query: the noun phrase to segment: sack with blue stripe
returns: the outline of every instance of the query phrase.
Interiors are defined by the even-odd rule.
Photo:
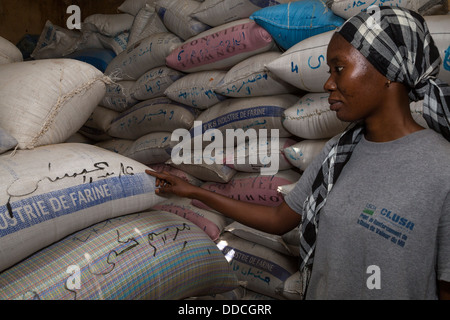
[[[161,198],[154,193],[155,183],[154,179],[145,173],[147,167],[133,160],[102,148],[86,144],[66,143],[38,147],[32,150],[19,150],[12,156],[7,153],[0,157],[0,174],[2,181],[0,188],[0,272],[39,250],[75,232],[110,218],[142,211],[157,204]]]
[[[335,29],[342,25],[345,20],[332,12],[326,5],[325,1],[313,0],[302,0],[264,8],[253,13],[250,18],[270,33],[274,40],[282,49],[286,50],[302,40],[321,33]]]

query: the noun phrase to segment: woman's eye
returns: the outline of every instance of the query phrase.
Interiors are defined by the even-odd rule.
[[[338,67],[333,67],[333,69],[328,69],[330,70],[328,70],[328,74],[331,74],[332,72],[332,70],[335,72],[339,73],[340,72],[343,70],[343,67],[337,66]]]

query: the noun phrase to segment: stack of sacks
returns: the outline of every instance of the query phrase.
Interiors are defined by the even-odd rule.
[[[300,299],[300,285],[298,275],[298,259],[296,251],[291,249],[280,236],[270,235],[228,220],[227,224],[217,242],[219,247],[230,262],[234,272],[246,289],[274,299]],[[269,206],[277,206],[283,201],[283,197],[278,191],[279,186],[295,183],[300,177],[300,173],[288,168],[273,175],[264,175],[257,173],[238,172],[228,183],[205,182],[201,187],[236,200]],[[200,201],[193,200],[191,204],[201,210],[215,212]]]
[[[199,7],[192,12],[191,16],[196,19],[212,27],[223,25],[229,22],[250,17],[254,12],[266,7],[275,6],[279,4],[288,3],[288,0],[263,0],[259,1],[243,0],[204,0]]]
[[[99,33],[97,28],[90,24],[83,24],[83,31],[69,30],[59,26],[54,25],[51,21],[47,21],[39,38],[36,46],[31,54],[31,58],[38,60],[43,59],[68,58],[82,61],[91,64],[104,73],[107,66],[121,49],[126,40],[117,38],[110,38]],[[98,37],[106,37],[112,44],[104,46]],[[118,40],[120,44],[116,44]]]
[[[0,245],[1,259],[0,270],[9,267],[37,251],[75,232],[107,219],[144,210],[161,200],[154,193],[154,180],[144,173],[147,167],[133,160],[88,144],[60,143],[37,147],[32,150],[17,150],[13,156],[6,154],[0,156],[0,166],[3,178],[1,196],[0,219],[2,228]]]
[[[177,80],[164,91],[166,97],[202,111],[196,119],[198,125],[191,128],[189,149],[194,153],[190,163],[174,163],[171,158],[167,163],[176,168],[205,182],[202,187],[222,190],[233,189],[226,195],[237,198],[244,197],[243,190],[247,191],[246,199],[258,201],[270,205],[279,204],[282,200],[278,188],[282,185],[294,183],[298,180],[299,175],[285,157],[283,150],[297,142],[282,124],[283,111],[298,101],[301,90],[268,71],[266,65],[280,57],[281,53],[277,44],[267,31],[249,18],[251,13],[243,16],[237,16],[221,24],[216,25],[188,39],[166,57],[166,67],[186,74]],[[215,211],[197,202],[173,197],[164,202],[155,206],[153,210],[166,210],[188,219],[204,230],[214,241],[221,243],[227,226],[231,221]],[[265,176],[260,172],[269,164],[262,159],[261,147],[256,144],[257,150],[251,150],[249,141],[238,143],[233,141],[236,157],[230,159],[220,152],[214,153],[222,147],[220,138],[215,140],[218,144],[210,145],[208,139],[203,141],[208,129],[217,130],[214,134],[220,134],[225,138],[227,129],[241,130],[245,131],[251,128],[259,133],[261,128],[269,132],[265,147],[272,159],[276,156],[280,172]],[[264,277],[274,277],[272,281],[274,285],[269,291],[260,289],[251,284],[245,288],[270,297],[282,299],[299,298],[298,290],[280,290],[280,285],[288,287],[287,278],[294,277],[297,270],[297,258],[288,251],[280,253],[287,262],[281,264],[289,271],[280,276],[276,274]],[[278,149],[272,150],[270,133],[272,128],[279,131]],[[257,162],[251,164],[238,158],[240,154],[251,155],[256,154]],[[262,258],[267,260],[273,249],[262,245],[263,251]],[[231,5],[222,1],[215,1],[214,6]],[[205,8],[213,2],[205,1],[200,7]],[[244,283],[251,283],[251,278],[240,279]],[[202,136],[199,144],[197,139],[198,135]],[[239,1],[245,5],[248,1]],[[237,276],[241,273],[233,270]],[[295,292],[291,296],[287,292]],[[211,159],[204,158],[211,155]]]
[[[0,133],[1,143],[0,170],[3,178],[0,195],[0,273],[1,299],[130,299],[139,298],[162,299],[181,299],[194,295],[214,294],[231,290],[237,286],[237,281],[223,255],[208,236],[195,225],[166,212],[147,214],[146,210],[165,200],[155,194],[155,179],[144,172],[149,167],[133,159],[91,144],[67,143],[84,125],[93,123],[106,131],[113,120],[122,114],[99,105],[105,95],[107,85],[112,84],[112,79],[90,64],[77,60],[58,57],[2,64],[0,68]],[[186,278],[190,284],[179,285]],[[175,115],[177,111],[171,111],[167,118]],[[130,289],[130,281],[137,281]]]
[[[344,130],[347,124],[337,119],[335,113],[329,110],[328,99],[328,93],[324,92],[323,86],[328,77],[328,67],[326,63],[326,52],[332,33],[345,21],[331,12],[322,1],[296,1],[282,6],[278,6],[276,12],[269,12],[267,8],[253,14],[251,18],[268,28],[280,45],[285,51],[280,56],[266,64],[266,68],[274,75],[292,86],[301,90],[304,94],[287,108],[282,115],[283,127],[299,140],[296,144],[288,146],[284,149],[284,154],[289,162],[302,172],[321,149],[328,139]],[[311,28],[305,28],[305,21],[310,21]],[[318,12],[323,14],[314,15],[312,19],[310,12]],[[287,21],[293,25],[285,25]],[[284,23],[280,23],[281,16]]]
[[[188,221],[170,213],[153,211],[133,214],[107,220],[76,233],[50,246],[0,274],[0,299],[41,300],[130,300],[134,299],[165,300],[183,299],[199,295],[218,294],[232,290],[237,287],[237,279],[230,271],[230,267],[221,252],[202,230]]]
[[[448,4],[447,0],[392,0],[388,2],[381,0],[377,0],[369,2],[357,2],[350,0],[332,0],[327,2],[331,9],[335,14],[347,19],[356,14],[367,9],[369,7],[373,5],[378,6],[388,6],[403,7],[417,12],[424,16],[448,14]]]
[[[277,43],[283,50],[287,50],[299,42],[315,35],[321,34],[328,31],[333,30],[342,25],[345,20],[335,14],[329,9],[324,1],[312,0],[303,0],[290,2],[271,8],[264,8],[252,14],[250,18],[254,20],[260,25],[264,27],[273,37]]]
[[[18,149],[32,149],[39,146],[63,142],[78,130],[88,118],[105,94],[105,84],[111,80],[106,77],[97,69],[86,63],[70,59],[47,59],[41,60],[10,63],[0,65],[0,126],[18,141]]]
[[[171,68],[188,74],[175,82],[165,90],[165,94],[172,99],[190,106],[202,111],[196,120],[204,125],[196,130],[192,127],[191,131],[203,136],[207,129],[215,129],[225,133],[226,129],[268,128],[268,126],[253,127],[260,119],[265,118],[261,123],[265,121],[273,122],[273,115],[280,114],[279,109],[288,105],[289,97],[273,98],[274,102],[247,96],[241,99],[234,99],[224,94],[217,92],[216,88],[228,74],[232,74],[232,68],[250,58],[264,53],[278,50],[271,36],[262,28],[248,18],[243,18],[204,31],[186,41],[172,52],[166,59],[166,65]],[[185,161],[174,165],[206,181],[228,182],[237,171],[224,165],[221,153],[216,154],[217,159],[210,159],[215,163],[207,164],[203,162],[203,148],[207,146],[200,136],[200,144],[190,145],[191,150],[201,148],[200,152],[193,155],[192,161]],[[282,130],[281,121],[275,121],[274,125]],[[290,92],[282,87],[279,93]],[[193,158],[200,153],[199,159]]]
[[[172,122],[189,134],[191,140],[187,149],[193,153],[190,162],[175,163],[171,157],[166,163],[188,175],[204,181],[203,188],[214,182],[224,186],[241,184],[244,178],[254,183],[246,182],[246,187],[255,199],[262,200],[261,185],[270,185],[271,194],[265,196],[268,203],[280,203],[281,199],[277,189],[282,185],[294,183],[300,177],[284,154],[284,149],[295,144],[297,140],[282,124],[283,112],[296,103],[303,91],[269,71],[266,66],[281,56],[280,47],[271,33],[249,17],[259,9],[282,4],[271,1],[262,1],[255,5],[253,1],[207,1],[199,2],[187,0],[179,2],[161,0],[141,2],[142,8],[132,8],[129,0],[121,6],[130,12],[142,12],[144,6],[149,13],[149,6],[153,5],[167,30],[151,34],[131,45],[111,62],[105,73],[115,79],[121,87],[112,87],[111,94],[107,93],[104,106],[120,113],[109,125],[102,127],[102,134],[113,137],[120,146],[116,146],[110,141],[103,141],[98,144],[149,165],[161,160],[148,154],[138,157],[132,155],[132,147],[143,134],[157,131],[163,126],[173,138]],[[155,206],[153,210],[163,210],[174,213],[187,219],[199,226],[213,240],[217,242],[230,221],[210,208],[200,208],[186,199],[171,198]],[[267,131],[265,146],[258,145],[265,139],[255,136],[257,150],[252,150],[253,144],[241,140],[233,141],[234,155],[228,156],[221,151],[222,145],[218,133],[225,137],[227,129],[242,130],[254,129],[258,134],[262,128]],[[171,108],[175,106],[194,109],[192,126],[184,126],[187,122]],[[275,159],[281,172],[263,176],[262,172],[269,164],[264,156]],[[271,148],[271,129],[276,129],[279,133],[278,148]],[[208,139],[203,139],[209,128],[217,135],[214,145],[208,144]],[[256,162],[249,163],[239,158],[241,154],[251,155],[256,154]],[[169,140],[162,138],[158,142],[161,150],[170,150],[175,145],[163,144]],[[288,298],[280,294],[263,292],[273,297]],[[304,11],[304,7],[293,6],[291,10]],[[280,179],[278,173],[291,178]],[[163,64],[160,59],[166,54]],[[168,50],[171,45],[177,46]],[[302,20],[308,25],[309,21]],[[168,116],[171,122],[166,121]]]
[[[15,62],[19,62],[23,61],[23,56],[19,49],[12,43],[6,39],[0,36],[0,65],[3,65]],[[1,154],[15,147],[18,143],[16,139],[0,126],[0,154]]]
[[[70,59],[45,59],[32,61],[8,63],[0,66],[0,122],[3,153],[0,157],[0,168],[2,179],[0,195],[0,278],[2,299],[42,298],[47,299],[82,299],[172,298],[182,298],[195,294],[205,294],[232,290],[238,282],[230,273],[228,264],[213,242],[197,227],[168,213],[136,215],[164,200],[155,194],[155,179],[145,173],[147,166],[128,157],[88,144],[63,143],[86,122],[105,94],[105,84],[111,80],[94,67],[86,63]],[[155,289],[155,283],[167,283],[162,275],[166,271],[173,275],[172,270],[182,270],[172,283]],[[67,270],[74,267],[79,269],[80,286],[72,287]],[[186,277],[192,280],[192,287],[185,286],[176,292],[174,288]],[[127,290],[129,281],[145,278],[152,281],[135,283],[139,289]],[[3,148],[5,136],[16,143],[9,148]],[[174,255],[181,257],[179,261],[172,260]],[[166,241],[171,236],[173,240],[169,245]],[[6,153],[12,148],[16,148],[13,153]],[[92,226],[91,230],[79,231]],[[171,264],[163,263],[170,260]]]
[[[194,184],[235,199],[273,205],[279,204],[326,142],[346,128],[347,124],[340,121],[329,109],[323,86],[327,78],[326,49],[334,31],[347,18],[331,8],[340,1],[329,1],[329,8],[320,0],[285,1],[215,0],[196,1],[142,0],[127,0],[119,7],[120,15],[95,15],[85,20],[77,48],[95,48],[101,38],[128,34],[126,46],[112,51],[117,55],[108,64],[104,72],[115,83],[108,83],[104,97],[100,100],[77,132],[97,147],[158,171],[169,171]],[[181,219],[190,230],[199,229],[210,241],[214,241],[231,267],[232,280],[226,279],[222,287],[178,292],[171,296],[162,294],[158,297],[200,297],[210,294],[220,298],[241,299],[252,297],[272,299],[299,299],[301,279],[298,269],[298,228],[282,236],[273,236],[242,226],[201,203],[172,196],[166,199],[157,198],[151,207],[152,214],[163,215],[168,219]],[[132,236],[116,236],[117,242],[124,246],[110,252],[108,265],[104,264],[91,273],[103,284],[113,279],[98,279],[114,269],[115,261],[137,247],[139,231]],[[444,59],[448,50],[448,28],[442,27],[449,19],[432,16],[430,30],[441,39],[437,42]],[[225,153],[226,129],[234,130],[237,139],[231,141],[232,154]],[[109,30],[100,21],[116,18],[115,31]],[[421,102],[410,105],[414,116],[421,114]],[[93,270],[91,255],[86,260],[85,268]],[[271,166],[276,161],[279,172],[271,172]],[[112,297],[126,297],[120,293],[109,291]],[[277,129],[279,135],[272,138],[270,129]],[[448,69],[444,63],[441,76],[446,76]],[[190,290],[184,281],[179,290]],[[58,51],[68,55],[67,45]],[[233,290],[236,278],[242,285]],[[255,129],[256,136],[250,135],[248,129]],[[177,230],[185,232],[189,229],[177,226]],[[144,297],[129,293],[128,298]],[[125,172],[133,165],[123,165]],[[153,231],[149,235],[155,236],[159,232]],[[82,297],[81,291],[72,292]]]

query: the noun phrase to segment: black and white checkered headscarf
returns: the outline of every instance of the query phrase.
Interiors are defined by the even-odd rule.
[[[365,56],[370,63],[389,80],[403,83],[410,89],[409,96],[412,101],[423,100],[423,115],[429,127],[442,134],[450,142],[450,86],[436,78],[440,68],[441,58],[422,16],[412,11],[395,7],[371,7],[367,10],[347,20],[338,31],[343,37]],[[305,200],[300,236],[300,267],[303,279],[303,294],[305,294],[312,268],[320,210],[325,204],[328,194],[337,180],[342,169],[348,161],[354,148],[361,138],[365,130],[361,123],[354,123],[341,136],[337,143],[332,147],[319,172],[312,187],[312,194]]]

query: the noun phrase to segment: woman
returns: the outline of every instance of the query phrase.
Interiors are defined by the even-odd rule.
[[[309,299],[425,299],[450,298],[450,143],[449,120],[450,90],[448,86],[436,79],[440,63],[440,57],[422,17],[414,12],[394,7],[375,7],[350,19],[333,36],[328,48],[327,62],[330,67],[330,76],[324,87],[330,94],[329,99],[330,107],[342,121],[352,122],[347,131],[329,141],[322,152],[305,171],[296,186],[281,205],[274,208],[236,201],[191,185],[165,173],[148,173],[156,177],[157,194],[173,193],[179,196],[197,199],[235,220],[252,227],[272,234],[283,234],[300,224],[300,254],[305,297]],[[424,116],[430,129],[421,127],[412,118],[409,106],[411,100],[424,100]]]

